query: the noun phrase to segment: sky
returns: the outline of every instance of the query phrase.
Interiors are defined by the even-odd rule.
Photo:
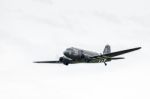
[[[149,52],[150,48],[149,44],[150,40],[150,11],[149,0],[77,0],[0,0],[0,98],[5,99],[48,99],[100,99],[149,99],[150,85],[150,64],[149,59],[150,55]],[[33,61],[42,60],[57,60],[62,56],[65,49],[69,47],[75,47],[85,49],[102,53],[106,44],[112,45],[111,46],[112,51],[124,50],[125,49],[137,47],[142,47],[142,49],[128,54],[123,55],[125,60],[112,61],[108,63],[108,67],[103,64],[75,64],[67,66],[60,64],[34,64]]]

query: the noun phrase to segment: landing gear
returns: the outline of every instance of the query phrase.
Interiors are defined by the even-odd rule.
[[[105,66],[107,66],[107,64],[108,63],[104,62]]]
[[[103,59],[100,61],[98,62],[103,62],[105,66],[107,66],[107,62],[106,64],[107,59]]]

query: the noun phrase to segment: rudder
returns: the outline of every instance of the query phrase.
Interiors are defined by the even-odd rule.
[[[106,54],[111,53],[111,49],[110,45],[106,45],[104,49],[103,54]]]

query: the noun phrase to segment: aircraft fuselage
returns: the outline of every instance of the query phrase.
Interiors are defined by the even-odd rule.
[[[76,48],[72,47],[71,48],[67,48],[64,52],[64,56],[67,58],[68,58],[72,60],[76,63],[80,62],[84,63],[88,62],[89,63],[95,63],[102,62],[103,59],[99,60],[101,59],[93,59],[89,58],[92,57],[100,55],[99,53],[86,50]]]

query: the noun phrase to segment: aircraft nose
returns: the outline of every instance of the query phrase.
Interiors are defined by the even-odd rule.
[[[67,56],[69,55],[69,52],[68,51],[64,51],[64,55]]]

